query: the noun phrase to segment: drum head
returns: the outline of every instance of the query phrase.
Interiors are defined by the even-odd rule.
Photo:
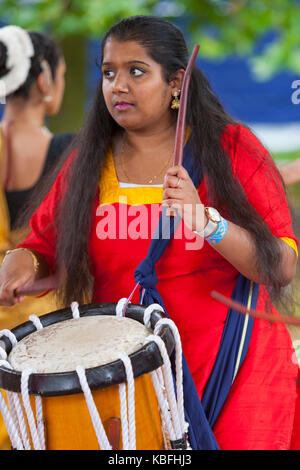
[[[91,304],[80,306],[80,318],[74,319],[70,308],[56,311],[39,317],[44,328],[38,332],[32,322],[27,322],[17,327],[12,330],[18,341],[17,345],[13,348],[7,337],[2,337],[12,370],[4,366],[0,367],[0,388],[20,393],[21,372],[26,369],[33,369],[37,372],[32,374],[29,381],[29,393],[33,395],[54,396],[81,393],[82,389],[75,369],[79,365],[85,368],[88,382],[91,389],[100,389],[121,383],[126,381],[125,370],[122,361],[118,359],[119,353],[124,352],[130,356],[135,377],[151,372],[162,365],[162,360],[156,343],[152,342],[143,346],[145,338],[152,333],[156,322],[162,318],[162,313],[158,310],[151,313],[151,330],[145,327],[143,321],[145,306],[129,304],[126,309],[126,317],[115,316],[116,303],[109,304]],[[169,327],[164,324],[159,333],[165,344],[170,355],[174,347],[174,339]]]
[[[145,338],[153,332],[140,323],[127,317],[99,315],[72,319],[51,325],[24,338],[14,347],[9,355],[8,360],[14,370],[21,371],[28,369],[32,369],[39,373],[73,372],[79,364],[85,369],[110,363],[118,360],[121,351],[129,355],[142,348]]]

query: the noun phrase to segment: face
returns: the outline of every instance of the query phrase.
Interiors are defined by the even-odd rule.
[[[60,109],[64,93],[65,87],[65,81],[66,65],[64,59],[60,60],[56,70],[56,74],[55,79],[50,86],[49,90],[48,95],[52,96],[53,100],[47,103],[46,110],[46,114],[53,115],[57,113]]]
[[[110,38],[106,44],[104,50],[102,68],[103,77],[102,88],[106,105],[113,119],[122,127],[129,130],[153,129],[168,125],[174,120],[174,112],[170,108],[173,92],[179,88],[175,82],[167,83],[163,77],[161,65],[151,59],[144,48],[134,41],[120,42]]]

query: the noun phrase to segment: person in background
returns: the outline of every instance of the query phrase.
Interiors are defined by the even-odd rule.
[[[294,184],[300,181],[300,159],[297,159],[293,161],[283,165],[279,165],[278,169],[281,175],[286,186],[289,186]]]
[[[9,216],[9,221],[3,221],[4,227],[8,227],[6,243],[14,245],[10,231],[18,228],[18,220],[23,208],[40,181],[50,169],[54,167],[60,156],[73,138],[73,134],[54,135],[45,125],[46,117],[54,115],[59,112],[64,94],[66,66],[62,52],[58,44],[45,34],[34,32],[28,32],[18,26],[7,26],[0,29],[0,96],[6,103],[0,127],[1,151],[0,179],[2,191],[4,191],[7,209],[2,208],[0,216]]]
[[[46,118],[59,112],[64,94],[66,66],[62,51],[57,43],[45,33],[27,31],[17,26],[10,25],[0,29],[0,102],[5,104],[3,116],[0,125],[0,259],[2,260],[6,251],[13,249],[26,236],[27,228],[21,221],[26,206],[42,185],[43,178],[59,164],[60,157],[73,139],[74,133],[55,135],[46,127]],[[39,299],[27,297],[22,305],[17,305],[11,310],[4,307],[0,307],[0,329],[10,328],[26,321],[30,314],[42,314],[56,309],[56,302],[51,294]],[[6,432],[1,422],[0,435],[0,448],[5,448],[7,439]]]

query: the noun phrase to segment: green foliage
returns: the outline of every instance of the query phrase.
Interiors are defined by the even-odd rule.
[[[281,165],[289,163],[300,158],[300,148],[299,150],[295,150],[290,152],[281,152],[272,154],[272,157],[275,162],[278,166]]]
[[[83,35],[88,36],[95,35],[99,36],[115,21],[125,16],[130,16],[136,14],[146,14],[150,12],[154,2],[145,0],[116,0],[112,1],[100,0],[2,0],[0,4],[0,18],[9,23],[13,23],[29,29],[42,30],[49,29],[58,37],[64,37],[70,35]]]
[[[296,73],[300,72],[300,37],[299,33],[300,15],[300,1],[294,0],[110,0],[0,0],[0,18],[6,22],[37,30],[49,30],[58,38],[75,35],[99,37],[116,21],[123,17],[139,14],[156,14],[178,22],[178,16],[185,17],[191,43],[200,43],[202,56],[221,60],[229,54],[243,55],[248,58],[255,74],[262,79],[266,79],[283,67]],[[270,31],[276,32],[276,39],[262,51],[256,52],[257,41]]]

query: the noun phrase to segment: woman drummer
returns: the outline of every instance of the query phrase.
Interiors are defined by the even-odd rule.
[[[64,271],[65,281],[60,296],[67,305],[74,301],[112,302],[128,296],[132,289],[135,269],[147,254],[153,230],[152,221],[155,208],[172,207],[182,216],[182,223],[157,265],[158,288],[167,311],[179,328],[184,352],[200,398],[213,367],[218,351],[228,308],[211,298],[210,293],[215,288],[230,297],[240,274],[261,285],[257,309],[265,309],[269,298],[281,299],[283,287],[289,284],[294,277],[297,260],[297,241],[292,230],[290,213],[279,174],[267,152],[246,126],[235,121],[226,113],[199,69],[195,66],[191,78],[188,103],[186,140],[192,150],[193,174],[198,174],[200,183],[196,188],[184,166],[172,166],[178,104],[188,56],[186,44],[180,31],[170,23],[154,17],[141,16],[124,19],[109,30],[102,43],[101,71],[102,77],[91,108],[74,150],[56,179],[50,191],[31,219],[31,233],[18,250],[8,255],[2,265],[0,297],[2,305],[12,305],[23,300],[14,291],[52,273]],[[297,396],[296,379],[299,367],[291,360],[293,352],[289,335],[284,325],[271,326],[263,320],[255,320],[247,356],[231,388],[230,394],[214,427],[214,433],[221,449],[288,449],[293,447],[292,435]],[[136,291],[131,300],[137,304]]]

